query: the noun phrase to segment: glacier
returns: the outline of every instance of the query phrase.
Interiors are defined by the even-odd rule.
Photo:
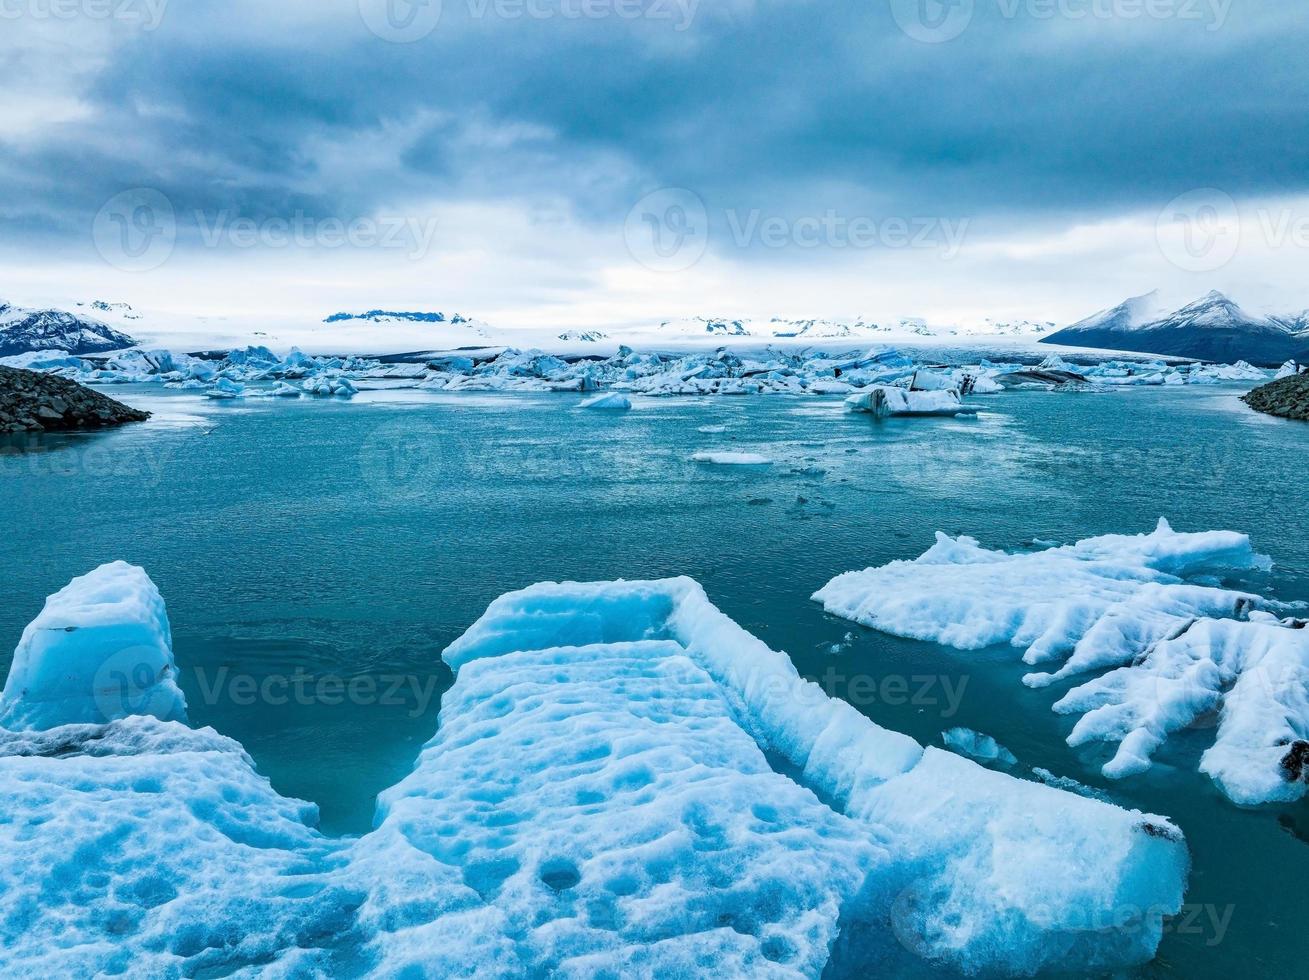
[[[1109,970],[1149,960],[1181,900],[1190,861],[1181,835],[1169,821],[1009,776],[884,729],[799,676],[787,655],[770,649],[712,606],[697,583],[684,578],[646,582],[540,584],[499,598],[442,656],[457,676],[412,773],[379,797],[374,829],[360,838],[330,838],[316,831],[316,807],[278,795],[237,743],[213,731],[141,714],[91,721],[71,701],[0,735],[0,778],[9,804],[0,828],[0,939],[11,975],[469,976],[722,975],[788,977],[866,971],[1030,974],[1049,969]],[[143,571],[118,562],[71,582],[36,620],[77,639],[25,655],[14,663],[58,665],[64,682],[79,691],[143,632],[171,662],[162,599]]]
[[[37,351],[0,359],[1,363],[53,372],[86,384],[158,383],[170,388],[195,389],[219,399],[267,394],[266,386],[298,381],[306,394],[350,396],[362,387],[407,387],[433,391],[593,392],[656,397],[767,394],[848,395],[852,406],[867,411],[885,398],[895,414],[958,414],[948,402],[951,391],[984,396],[1012,388],[1104,390],[1135,386],[1234,383],[1268,380],[1274,374],[1241,362],[1234,365],[1170,364],[1155,359],[1111,360],[1084,366],[1068,364],[1056,353],[1035,369],[1016,363],[980,362],[959,366],[923,365],[890,346],[840,351],[777,347],[680,351],[638,351],[622,345],[612,354],[558,355],[535,349],[492,347],[471,351],[404,355],[407,360],[309,355],[295,348],[282,355],[260,345],[201,356],[166,350],[133,348],[97,356],[72,356],[62,350]]]
[[[1095,742],[1119,743],[1113,757],[1101,767],[1105,776],[1119,778],[1149,769],[1153,755],[1170,735],[1218,712],[1217,736],[1199,766],[1231,800],[1243,804],[1296,800],[1307,792],[1304,763],[1309,760],[1309,633],[1281,604],[1251,592],[1222,586],[1223,578],[1270,568],[1269,558],[1256,554],[1247,535],[1228,531],[1178,533],[1162,519],[1153,533],[1137,535],[1106,535],[1043,550],[1009,553],[982,548],[975,539],[937,534],[936,544],[920,557],[836,576],[813,596],[829,612],[885,632],[971,651],[1006,643],[1021,650],[1024,664],[1052,668],[1028,673],[1023,683],[1038,689],[1086,673],[1099,674],[1066,692],[1053,706],[1056,713],[1081,715],[1067,739],[1073,747]]]

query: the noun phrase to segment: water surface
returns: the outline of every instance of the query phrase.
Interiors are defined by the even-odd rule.
[[[0,608],[0,668],[45,596],[101,562],[121,558],[145,566],[167,600],[191,721],[239,739],[280,792],[316,801],[329,833],[361,833],[371,825],[374,794],[404,776],[436,722],[440,694],[451,681],[438,656],[500,593],[539,581],[693,576],[726,613],[881,724],[939,746],[941,730],[959,724],[990,733],[1030,766],[1077,778],[1123,804],[1171,816],[1186,833],[1194,864],[1188,897],[1198,916],[1174,924],[1147,976],[1304,975],[1301,925],[1309,916],[1309,805],[1237,809],[1195,770],[1212,732],[1187,732],[1168,743],[1151,773],[1114,783],[1098,775],[1110,748],[1068,749],[1063,740],[1074,722],[1048,710],[1069,684],[1034,692],[1018,682],[1025,669],[1010,649],[970,654],[877,634],[826,615],[807,597],[836,573],[921,554],[937,529],[1008,549],[1039,539],[1067,542],[1096,533],[1147,531],[1163,514],[1180,530],[1245,529],[1278,564],[1260,590],[1282,599],[1309,599],[1309,534],[1302,501],[1309,426],[1254,415],[1226,388],[1155,389],[1081,395],[1022,392],[984,398],[978,419],[877,420],[844,413],[839,398],[753,397],[640,401],[631,413],[576,411],[580,397],[369,392],[349,402],[254,400],[228,404],[155,388],[121,387],[111,394],[157,413],[151,423],[94,435],[18,437],[0,450],[0,552],[8,599]],[[759,452],[776,461],[768,468],[712,466],[688,461],[701,449]]]

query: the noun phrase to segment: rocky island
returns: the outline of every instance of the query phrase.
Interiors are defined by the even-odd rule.
[[[1254,389],[1241,398],[1252,408],[1263,413],[1285,418],[1309,421],[1309,374],[1301,373],[1278,379]]]
[[[108,427],[147,419],[150,413],[134,409],[71,380],[29,370],[0,366],[0,433],[43,430],[54,431]]]

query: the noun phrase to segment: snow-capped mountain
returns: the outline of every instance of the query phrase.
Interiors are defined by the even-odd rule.
[[[103,352],[134,346],[136,342],[132,337],[113,328],[99,320],[79,314],[55,309],[41,310],[15,307],[0,300],[0,356],[9,356],[37,350],[61,350],[73,354],[86,354]]]
[[[363,313],[337,312],[326,317],[323,322],[330,323],[365,320],[380,323],[401,322],[447,323],[453,325],[471,323],[470,319],[459,314],[446,314],[442,312],[406,312],[375,309]]]
[[[558,335],[556,339],[572,342],[581,342],[594,343],[608,339],[608,334],[598,330],[570,330]]]
[[[1118,306],[1094,315],[1042,339],[1048,343],[1104,349],[1137,351],[1229,363],[1241,360],[1267,365],[1278,365],[1289,359],[1302,359],[1309,350],[1309,336],[1296,327],[1303,317],[1271,317],[1251,313],[1217,290],[1165,316],[1157,308],[1157,296],[1153,293],[1127,300]]]
[[[89,308],[99,313],[113,315],[132,320],[141,319],[140,315],[136,313],[131,305],[123,302],[109,302],[102,300],[95,300],[89,303],[78,302],[76,306]]]

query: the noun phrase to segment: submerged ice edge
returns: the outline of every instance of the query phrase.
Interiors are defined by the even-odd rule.
[[[971,650],[1005,643],[1022,650],[1024,663],[1054,668],[1026,674],[1023,682],[1038,689],[1087,673],[1100,674],[1067,691],[1053,706],[1057,713],[1081,715],[1066,740],[1074,747],[1096,742],[1118,743],[1112,758],[1101,767],[1105,776],[1118,779],[1151,768],[1153,756],[1171,735],[1218,713],[1217,737],[1199,765],[1232,801],[1243,804],[1291,801],[1304,796],[1309,758],[1309,633],[1302,620],[1278,618],[1288,607],[1253,593],[1221,586],[1222,577],[1270,568],[1270,560],[1255,553],[1247,535],[1225,531],[1177,534],[1161,519],[1154,533],[1140,535],[1108,535],[1039,551],[1009,553],[984,549],[972,538],[937,535],[937,543],[920,557],[837,576],[814,595],[829,612],[890,633]]]
[[[0,921],[15,964],[31,972],[271,969],[363,973],[417,966],[445,974],[697,969],[710,961],[729,975],[816,975],[833,955],[870,968],[917,956],[961,970],[1030,973],[1046,967],[1100,969],[1141,962],[1153,956],[1165,916],[1181,904],[1188,859],[1182,837],[1167,821],[997,773],[880,727],[800,677],[791,663],[718,611],[691,579],[539,586],[501,597],[443,656],[457,673],[435,734],[410,776],[381,796],[375,830],[357,840],[329,840],[312,829],[314,807],[278,796],[234,741],[132,713],[139,706],[177,709],[167,698],[91,702],[120,721],[89,720],[77,686],[41,689],[42,716],[24,715],[29,731],[0,731],[0,774],[14,789],[15,821],[0,828]],[[119,651],[113,621],[152,624],[153,635],[168,637],[162,603],[145,573],[117,562],[73,581],[37,619],[58,642],[22,646],[4,696],[7,712],[37,688],[14,679],[52,676],[92,687]],[[52,941],[53,921],[76,940]]]

